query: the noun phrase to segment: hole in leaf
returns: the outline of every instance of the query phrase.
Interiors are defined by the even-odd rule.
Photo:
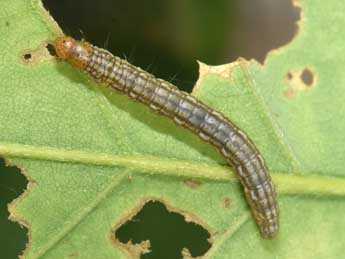
[[[30,61],[32,58],[32,54],[30,53],[26,53],[23,55],[23,59],[26,61]]]
[[[312,86],[314,81],[314,77],[313,73],[309,68],[305,68],[302,73],[301,75],[301,79],[307,87],[308,86]]]
[[[196,60],[213,65],[218,65],[233,62],[239,57],[249,59],[253,58],[263,63],[266,56],[269,51],[284,45],[291,41],[297,31],[297,22],[300,18],[300,8],[293,6],[292,0],[268,1],[236,0],[232,1],[225,0],[211,1],[169,1],[111,0],[89,1],[80,0],[68,1],[43,0],[44,6],[58,23],[65,33],[76,38],[84,38],[88,41],[100,47],[105,47],[114,54],[121,57],[125,57],[132,63],[163,79],[170,81],[178,86],[183,90],[190,92],[198,77],[198,66]]]
[[[57,57],[56,51],[54,46],[52,46],[54,45],[50,43],[46,45],[46,47],[50,55],[54,57]]]
[[[8,208],[8,204],[21,195],[28,184],[27,180],[17,167],[11,166],[6,166],[4,160],[0,158],[0,227],[1,231],[0,240],[0,244],[1,258],[6,258],[10,259],[18,258],[18,255],[22,254],[22,252],[25,248],[26,243],[28,239],[27,236],[27,229],[17,223],[12,221],[8,219],[9,215]]]
[[[316,76],[314,72],[311,68],[307,67],[306,66],[303,70],[301,69],[293,69],[287,72],[286,77],[289,88],[284,91],[284,95],[289,99],[293,99],[297,94],[298,93],[315,86],[317,80]]]
[[[182,259],[182,252],[186,253],[186,250],[193,257],[202,256],[210,249],[211,245],[209,241],[210,235],[206,229],[197,223],[191,222],[186,222],[185,217],[177,212],[169,211],[164,204],[158,201],[148,201],[138,213],[115,230],[115,237],[132,255],[134,250],[138,251],[138,245],[143,252],[146,248],[147,253],[141,253],[141,259],[154,259],[158,258],[171,259]]]
[[[186,179],[184,182],[184,184],[188,187],[192,189],[196,189],[200,187],[201,183],[199,180],[195,179]]]

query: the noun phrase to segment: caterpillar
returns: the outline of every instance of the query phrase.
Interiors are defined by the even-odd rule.
[[[96,47],[85,41],[78,41],[68,36],[63,36],[56,39],[53,44],[58,59],[66,61],[74,67],[83,71],[98,83],[108,86],[112,89],[146,105],[155,112],[170,118],[177,124],[185,127],[195,133],[203,140],[215,146],[234,169],[237,174],[244,189],[245,195],[263,238],[271,239],[276,236],[279,226],[279,212],[275,189],[264,160],[251,140],[226,117],[187,93],[179,90],[175,85],[157,78],[147,72],[130,64],[126,61],[114,56],[106,50]]]

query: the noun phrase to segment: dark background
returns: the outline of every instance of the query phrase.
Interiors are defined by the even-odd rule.
[[[152,73],[175,84],[181,89],[190,92],[199,75],[196,60],[213,65],[218,65],[234,61],[239,57],[252,58],[263,63],[268,51],[286,44],[291,40],[298,29],[296,25],[300,15],[299,9],[292,6],[291,0],[215,0],[209,1],[195,0],[80,0],[43,0],[44,5],[66,34],[79,38],[83,38],[96,45],[107,48],[111,52]],[[153,252],[145,255],[141,258],[152,259],[156,258],[175,259],[179,258],[181,249],[181,236],[188,236],[190,241],[189,246],[193,256],[202,255],[210,246],[205,240],[207,235],[201,227],[197,226],[193,229],[177,214],[167,212],[163,204],[156,202],[147,204],[132,222],[141,222],[140,225],[127,224],[117,232],[117,237],[125,242],[132,238],[134,242],[140,242],[144,233],[151,241],[158,240],[151,247]],[[8,220],[7,204],[20,195],[26,189],[27,181],[17,168],[5,166],[4,162],[0,157],[0,258],[6,259],[15,258],[22,252],[27,241],[27,230]],[[179,236],[169,235],[169,241],[163,238],[169,231],[178,232]],[[194,232],[198,237],[203,236],[203,240],[193,237]]]

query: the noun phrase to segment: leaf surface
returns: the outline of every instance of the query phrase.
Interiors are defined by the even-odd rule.
[[[204,258],[336,258],[344,252],[343,231],[345,224],[344,214],[345,210],[344,150],[342,130],[345,126],[344,113],[344,94],[345,76],[343,66],[345,60],[342,33],[345,23],[342,19],[344,4],[338,1],[303,1],[301,22],[299,32],[290,44],[271,53],[263,65],[243,60],[219,67],[201,66],[199,80],[192,93],[215,109],[224,113],[249,135],[265,158],[278,189],[281,214],[281,230],[276,240],[262,240],[243,196],[241,188],[231,169],[215,150],[185,129],[180,128],[168,119],[154,114],[141,104],[133,102],[124,96],[113,94],[92,82],[85,76],[66,64],[56,62],[45,49],[46,40],[54,40],[61,32],[37,0],[1,0],[0,5],[0,32],[3,36],[0,42],[0,153],[10,163],[19,166],[30,180],[27,192],[10,206],[12,217],[28,227],[30,238],[24,258],[64,258],[77,255],[81,258],[128,258],[127,254],[113,240],[113,230],[147,200],[158,199],[209,230],[213,245]],[[198,178],[201,183],[197,188],[190,188],[185,180]],[[312,82],[305,79],[307,71],[312,74]],[[32,55],[27,61],[23,57],[27,52]],[[224,201],[230,199],[231,206],[224,206]]]

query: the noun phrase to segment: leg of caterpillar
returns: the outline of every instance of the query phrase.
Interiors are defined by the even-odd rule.
[[[197,134],[203,140],[215,146],[235,169],[244,188],[245,194],[261,233],[264,238],[274,238],[278,231],[279,221],[279,212],[274,187],[263,160],[256,148],[249,138],[230,121],[222,115],[187,93],[180,91],[170,83],[157,78],[102,49],[93,46],[87,43],[75,41],[68,61],[73,65],[82,69],[98,82],[103,83],[120,92],[126,94],[130,97],[147,105],[153,110],[174,120],[178,125],[182,125]]]

